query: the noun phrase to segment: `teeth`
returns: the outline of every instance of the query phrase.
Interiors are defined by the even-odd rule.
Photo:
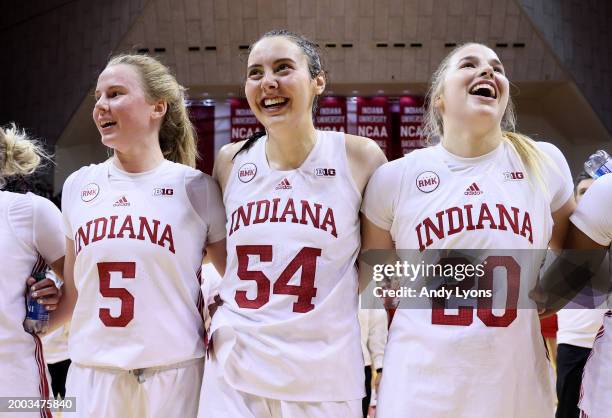
[[[490,97],[495,98],[496,98],[496,94],[495,90],[491,85],[483,83],[480,83],[475,86],[471,89],[470,94],[473,94],[480,89],[485,89],[489,91],[490,93]]]
[[[116,124],[115,123],[115,122],[110,121],[108,122],[104,122],[99,125],[103,128]]]
[[[267,106],[272,106],[278,104],[283,103],[287,100],[284,98],[282,98],[278,97],[280,98],[265,99],[264,101],[264,105]]]

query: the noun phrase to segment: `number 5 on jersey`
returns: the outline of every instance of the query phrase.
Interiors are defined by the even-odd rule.
[[[111,277],[110,272],[120,272],[123,279],[134,279],[136,276],[136,262],[101,262],[97,264],[99,276],[99,289],[102,296],[106,298],[116,298],[121,300],[120,316],[114,317],[112,316],[109,308],[99,308],[99,317],[103,324],[108,327],[124,327],[128,325],[134,317],[134,297],[126,288],[110,288]]]
[[[315,307],[311,300],[317,295],[317,290],[314,284],[315,278],[317,257],[321,256],[321,249],[308,247],[303,247],[287,266],[275,282],[272,289],[272,294],[297,296],[297,300],[293,305],[293,312],[304,313],[311,311]],[[236,291],[235,300],[240,308],[257,309],[265,305],[270,299],[270,288],[271,281],[261,270],[248,270],[249,255],[258,256],[261,262],[271,262],[273,258],[273,247],[269,245],[240,245],[236,247],[238,262],[238,277],[242,280],[251,280],[257,283],[257,293],[255,299],[249,299],[245,290]],[[300,285],[288,284],[290,280],[301,267]]]

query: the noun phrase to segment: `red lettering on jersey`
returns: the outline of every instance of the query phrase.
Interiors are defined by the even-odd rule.
[[[130,215],[127,215],[117,235],[118,238],[123,238],[124,236],[124,231],[128,231],[129,229],[129,233],[130,233],[128,237],[132,239],[136,238],[134,231],[132,219]]]
[[[172,253],[176,253],[175,252],[173,241],[172,232],[170,225],[166,225],[163,232],[161,237],[157,244],[165,248],[164,242],[168,241],[169,246],[168,248]]]
[[[166,248],[173,253],[175,252],[171,226],[166,224],[160,238],[158,238],[158,233],[160,221],[154,219],[150,220],[143,216],[138,216],[138,235],[135,234],[134,224],[130,215],[126,215],[117,234],[115,234],[115,227],[118,223],[119,216],[114,215],[110,217],[110,227],[108,218],[102,217],[87,222],[84,227],[79,227],[75,235],[75,254],[79,254],[82,249],[91,243],[105,239],[124,238],[150,242]]]
[[[445,211],[439,211],[436,215],[438,222],[438,227],[435,226],[430,218],[427,218],[423,223],[427,239],[425,246],[429,246],[433,243],[433,239],[431,238],[430,231],[434,233],[438,239],[444,238],[444,225],[442,217]]]
[[[94,232],[92,240],[92,242],[95,242],[100,240],[106,236],[106,233],[107,219],[103,217],[99,218],[98,218],[93,221],[94,225]],[[99,226],[102,225],[101,229]]]
[[[287,222],[286,218],[289,213],[292,217],[291,223],[297,223],[299,222],[296,214],[295,207],[293,200],[293,199],[289,198],[287,203],[283,212],[279,220],[279,222]]]
[[[473,206],[472,204],[468,204],[463,206],[467,213],[466,217],[467,219],[467,224],[466,229],[469,230],[474,230],[476,229],[474,225],[473,226],[472,215],[472,210]]]
[[[306,214],[308,213],[310,221],[315,228],[319,228],[321,205],[315,202],[315,206],[316,216],[312,211],[308,201],[304,200],[301,200],[302,208],[301,218],[300,223],[305,225],[309,223],[306,219]]]
[[[323,224],[321,225],[321,229],[326,231],[327,233],[327,225],[331,226],[331,232],[330,230],[331,235],[332,235],[337,238],[337,234],[333,212],[330,207],[328,208],[323,221]]]
[[[256,210],[255,219],[253,220],[253,224],[255,224],[262,223],[268,220],[270,204],[271,203],[267,200],[261,200],[256,202]],[[262,208],[264,208],[265,212],[263,212]]]
[[[449,225],[447,235],[452,235],[458,233],[462,231],[464,227],[462,212],[460,208],[456,207],[453,207],[446,210],[447,217]],[[453,214],[456,214],[457,222],[457,227],[455,224]]]
[[[273,202],[273,209],[271,219],[270,217],[270,222],[278,222],[279,220],[277,216],[278,206],[279,203],[281,199],[279,198],[274,198],[272,202]]]
[[[520,235],[521,235],[527,238],[528,238],[529,242],[533,244],[533,238],[532,227],[530,218],[529,213],[526,212],[523,221],[523,223]],[[527,233],[529,233],[529,236],[527,237]]]
[[[496,206],[498,209],[500,216],[499,224],[498,228],[501,230],[507,230],[505,222],[508,221],[512,230],[515,234],[519,234],[518,218],[519,214],[519,209],[515,207],[510,207],[513,213],[513,217],[511,220],[510,215],[505,206],[501,204],[497,204]]]
[[[472,208],[473,204],[467,204],[462,207],[452,207],[436,213],[436,221],[428,217],[415,226],[415,230],[420,252],[432,245],[435,240],[439,240],[451,235],[459,233],[465,230],[469,231],[477,229],[498,229],[503,231],[507,231],[509,226],[513,233],[527,238],[530,243],[533,243],[533,236],[532,225],[529,213],[525,211],[522,215],[519,208],[511,207],[512,215],[503,204],[496,204],[497,211],[493,214],[486,203],[482,203],[479,209],[476,225],[474,223]],[[519,224],[522,220],[521,228],[519,233]]]
[[[160,221],[153,219],[153,231],[150,227],[146,217],[139,217],[140,224],[139,233],[137,237],[138,240],[144,240],[144,230],[146,229],[148,237],[151,242],[157,242],[157,234],[158,228]]]
[[[333,236],[337,238],[337,233],[334,216],[332,208],[325,208],[325,214],[321,221],[321,214],[323,209],[323,205],[316,203],[312,203],[306,200],[299,200],[300,207],[296,208],[296,204],[292,198],[288,198],[284,203],[281,203],[281,198],[274,198],[271,202],[268,200],[262,200],[248,203],[239,207],[232,212],[231,219],[230,236],[242,226],[246,227],[252,224],[258,224],[268,222],[274,223],[283,222],[299,223],[305,225],[310,225],[315,228],[328,232]],[[277,217],[280,210],[281,216]],[[251,209],[255,204],[255,210]]]
[[[492,229],[497,229],[497,226],[489,209],[487,204],[486,203],[482,203],[479,217],[478,222],[476,226],[476,229],[484,229],[484,226],[483,221],[488,221],[489,223],[489,228]]]
[[[113,214],[110,218],[111,220],[110,231],[107,237],[107,238],[111,239],[116,238],[115,229],[115,225],[116,221],[118,218],[118,216],[114,215]]]
[[[89,245],[90,227],[93,221],[88,221],[86,224],[87,232],[85,233],[82,226],[78,228],[77,232],[75,235],[75,255],[81,251],[83,246]]]
[[[239,207],[237,211],[232,214],[232,220],[236,222],[232,222],[232,228],[230,231],[229,235],[233,235],[231,234],[240,227],[240,222],[241,218],[244,226],[248,226],[250,224],[251,212],[252,207],[255,202],[250,202],[247,206],[247,211],[246,213],[243,206]]]

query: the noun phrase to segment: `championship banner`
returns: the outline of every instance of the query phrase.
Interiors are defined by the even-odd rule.
[[[377,142],[380,147],[388,158],[391,158],[392,151],[391,142],[391,126],[388,101],[386,97],[375,97],[371,98],[357,97],[357,135],[367,137]]]
[[[205,173],[212,174],[215,154],[215,106],[205,101],[188,101],[187,105],[190,119],[195,128],[198,138],[197,147],[200,158],[196,162],[196,168]]]
[[[262,125],[257,120],[250,108],[246,99],[232,98],[230,102],[231,142],[235,142],[246,139],[256,132],[264,129]]]
[[[402,155],[408,154],[416,149],[422,148],[426,146],[425,142],[425,138],[423,134],[424,102],[423,98],[418,96],[404,96],[400,98],[400,139]]]
[[[347,132],[347,105],[345,97],[321,97],[318,104],[318,108],[315,117],[315,128],[322,130],[327,130]]]

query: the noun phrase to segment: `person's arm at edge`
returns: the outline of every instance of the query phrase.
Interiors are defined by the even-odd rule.
[[[75,261],[74,246],[74,242],[66,237],[66,254],[65,259],[62,259],[63,263],[63,278],[64,284],[62,288],[63,294],[57,309],[50,314],[49,327],[47,332],[51,332],[60,327],[71,320],[77,298],[77,293],[74,281],[74,267]],[[59,262],[53,262],[52,267],[56,272],[61,271]]]

